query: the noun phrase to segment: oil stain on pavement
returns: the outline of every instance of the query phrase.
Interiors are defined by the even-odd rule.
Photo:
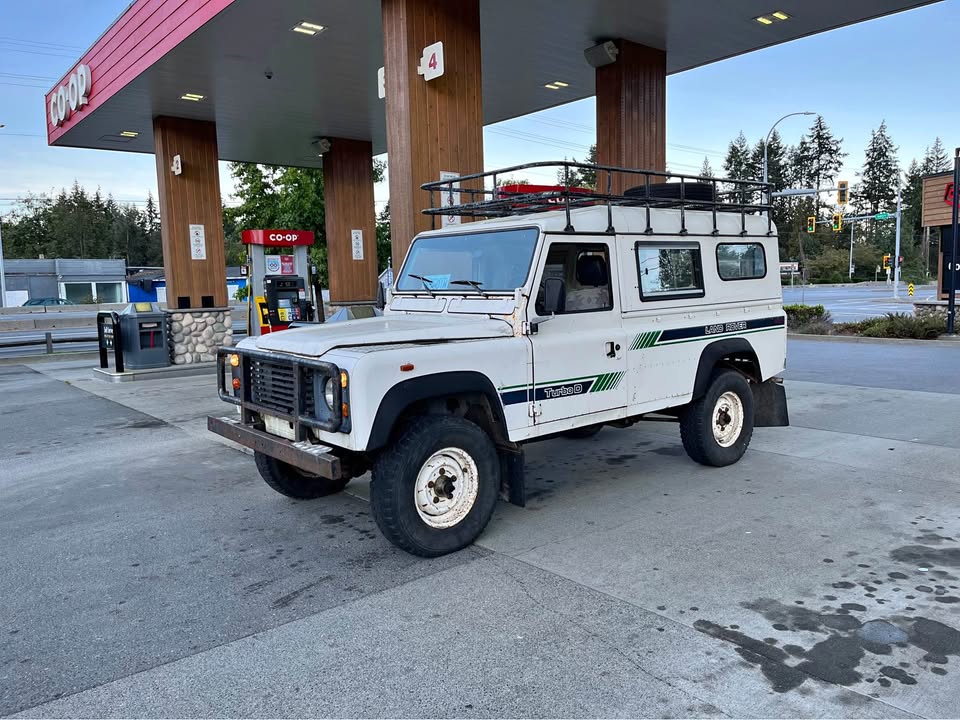
[[[960,630],[927,614],[940,615],[960,599],[954,593],[960,580],[945,568],[960,568],[960,550],[953,539],[930,531],[914,539],[927,541],[930,545],[908,545],[892,550],[884,561],[905,565],[882,575],[868,563],[858,563],[855,570],[826,585],[834,593],[838,590],[863,594],[861,598],[847,598],[838,603],[840,593],[821,595],[824,604],[818,610],[809,608],[810,600],[797,600],[791,605],[769,597],[740,602],[740,606],[763,617],[776,633],[791,633],[789,638],[766,637],[762,640],[745,634],[737,624],[724,626],[707,619],[698,619],[693,626],[700,632],[735,646],[736,653],[749,664],[758,667],[774,691],[784,693],[800,687],[809,679],[847,687],[863,682],[889,689],[894,682],[907,686],[948,674],[949,658],[960,656]],[[808,648],[796,639],[795,633],[814,635]],[[911,577],[923,578],[922,584],[914,586]],[[877,613],[886,604],[891,610]],[[944,544],[948,547],[929,547]]]

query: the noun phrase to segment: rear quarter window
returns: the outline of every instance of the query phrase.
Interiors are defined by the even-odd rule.
[[[717,246],[716,253],[718,273],[721,279],[726,281],[756,279],[764,278],[767,272],[765,253],[762,243],[749,243],[722,243]]]

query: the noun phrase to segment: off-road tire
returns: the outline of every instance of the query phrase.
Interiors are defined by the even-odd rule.
[[[585,426],[566,431],[562,433],[562,436],[573,439],[588,439],[593,437],[599,433],[603,429],[604,425],[602,424]]]
[[[335,494],[343,490],[350,480],[332,480],[308,474],[288,464],[260,452],[254,452],[257,469],[264,481],[275,491],[288,497],[299,499],[312,499]]]
[[[703,465],[721,467],[735,463],[743,456],[750,442],[754,426],[754,414],[753,393],[746,379],[735,370],[719,370],[713,375],[709,387],[702,397],[688,404],[680,416],[680,428],[683,447],[691,459]],[[743,410],[743,424],[738,437],[730,446],[724,447],[717,441],[714,431],[714,414],[717,403],[723,393],[733,392],[739,399]]]
[[[430,415],[413,418],[397,438],[373,461],[370,501],[373,516],[382,533],[396,546],[412,554],[425,557],[434,557],[460,550],[473,542],[481,533],[490,519],[498,497],[500,482],[500,464],[495,446],[487,434],[477,425],[460,417],[441,415]],[[433,454],[445,448],[456,448],[468,454],[477,467],[477,495],[472,507],[460,522],[448,528],[431,527],[421,517],[415,502],[416,481],[422,467]]]

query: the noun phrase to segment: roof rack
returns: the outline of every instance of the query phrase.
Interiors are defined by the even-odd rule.
[[[654,208],[680,209],[681,234],[686,234],[686,211],[711,211],[713,220],[713,235],[718,235],[717,212],[738,212],[741,216],[741,235],[746,235],[746,216],[755,213],[766,214],[768,226],[767,235],[772,235],[770,184],[754,180],[720,179],[666,172],[566,161],[544,161],[518,165],[485,172],[425,183],[420,187],[430,193],[430,207],[421,211],[432,217],[435,230],[437,215],[491,218],[561,210],[566,212],[566,232],[575,232],[571,217],[571,209],[602,205],[607,207],[608,233],[614,232],[612,207],[638,207],[646,209],[646,234],[653,234],[650,211]],[[553,186],[529,185],[502,185],[502,178],[519,171],[544,168],[552,169],[563,181]],[[596,179],[595,187],[579,187],[570,183],[576,171],[593,172]],[[629,188],[620,194],[613,191],[615,185]]]

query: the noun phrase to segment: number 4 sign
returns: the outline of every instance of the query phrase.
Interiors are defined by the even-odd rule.
[[[424,48],[418,69],[418,73],[424,76],[425,81],[429,81],[438,78],[444,74],[443,44],[441,40]]]

